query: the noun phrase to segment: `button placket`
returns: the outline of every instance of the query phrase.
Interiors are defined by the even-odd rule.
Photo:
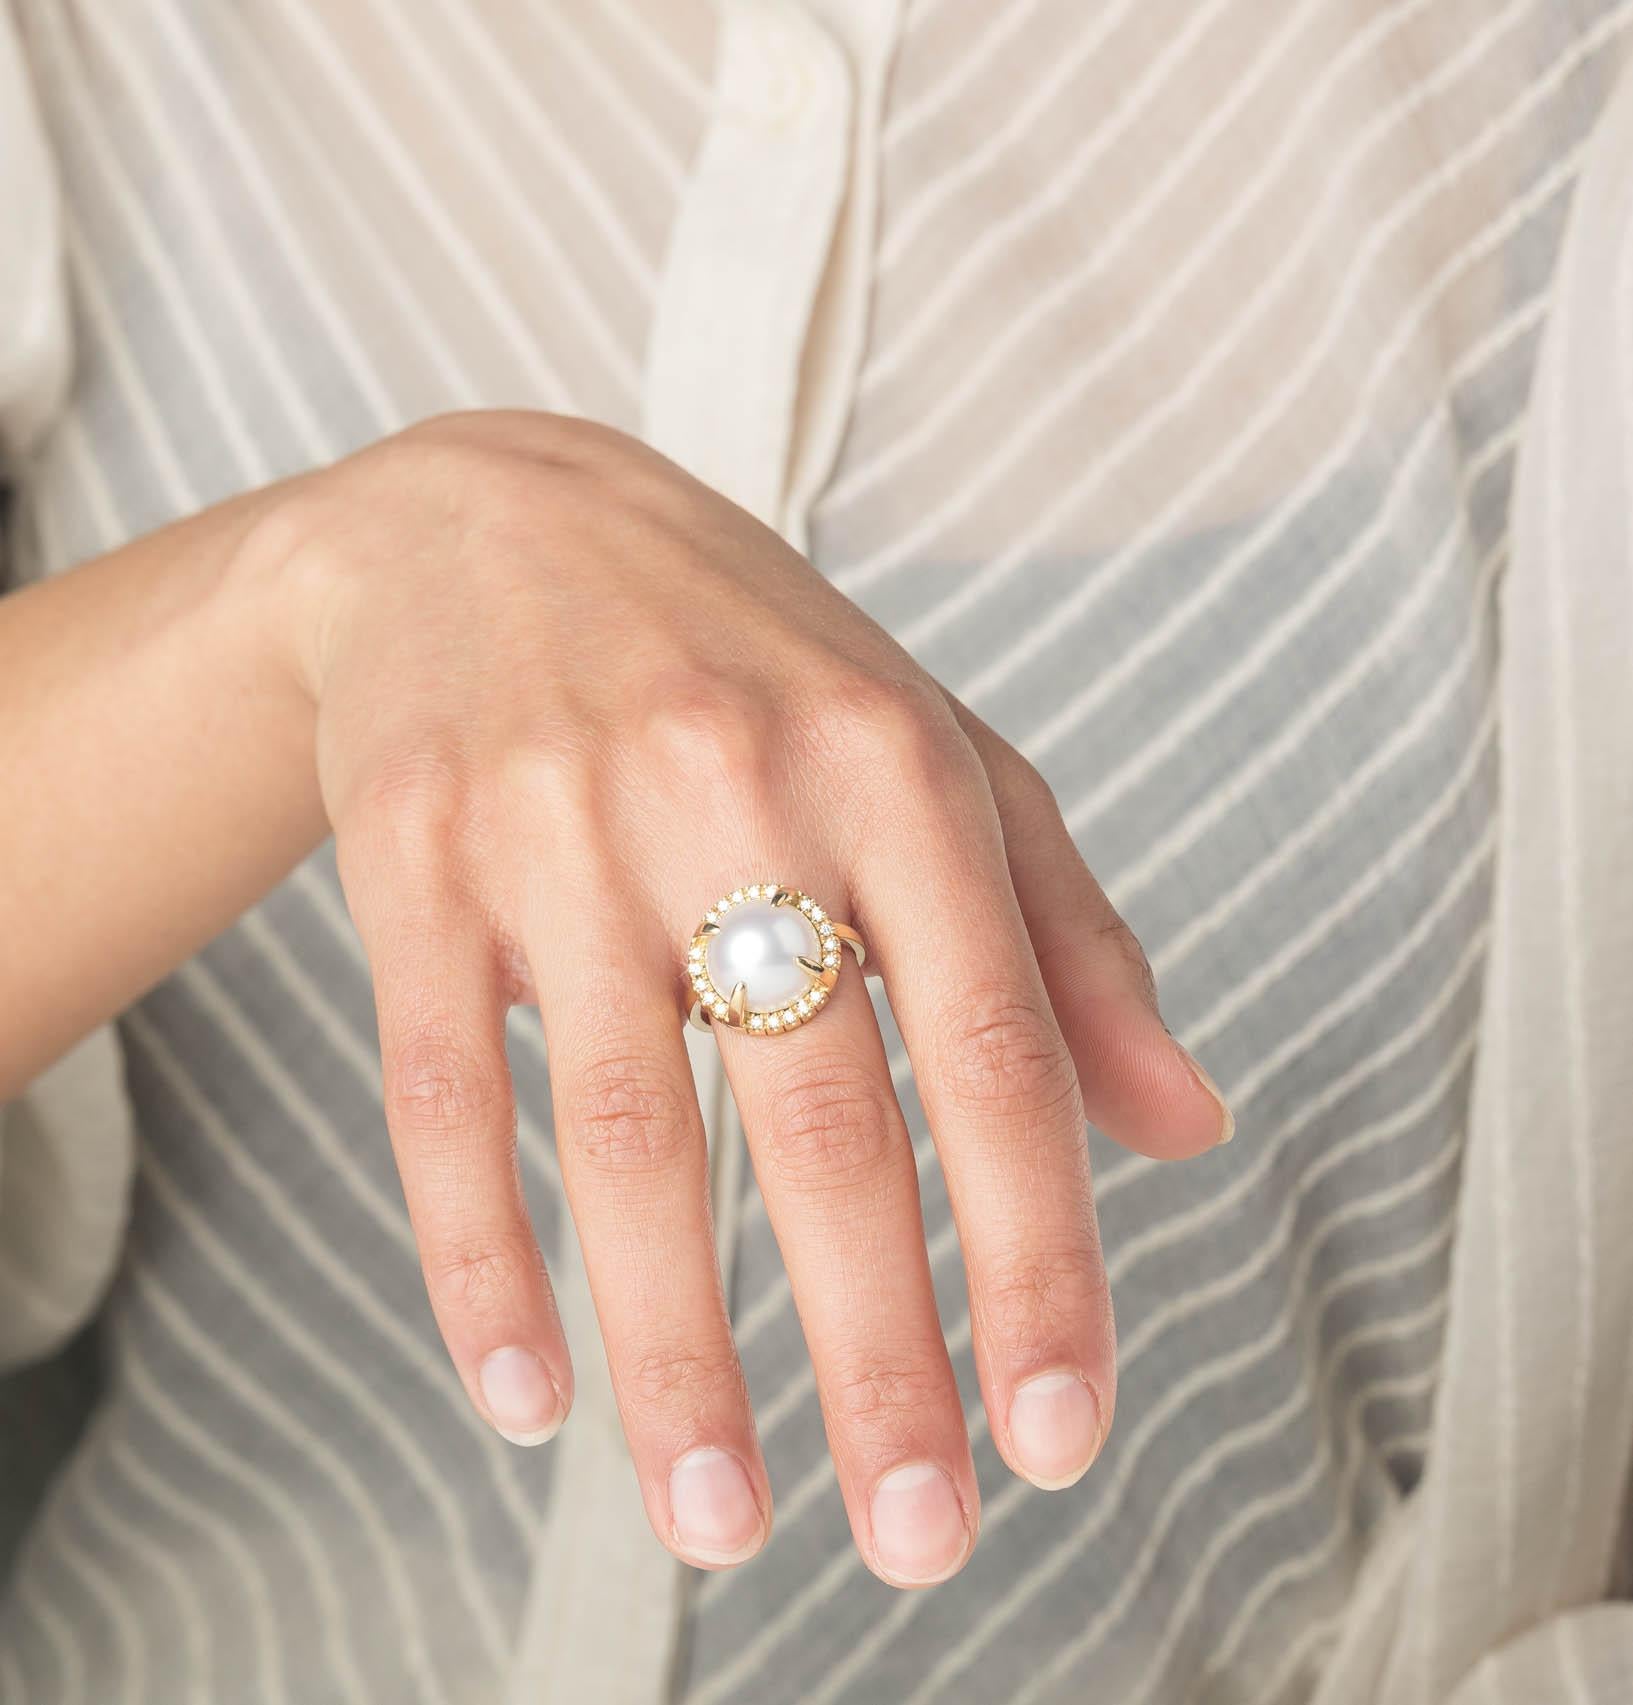
[[[851,73],[834,37],[792,0],[720,0],[714,110],[678,213],[660,287],[650,349],[644,412],[646,437],[659,449],[774,527],[781,524],[803,351],[848,180],[852,126]]]

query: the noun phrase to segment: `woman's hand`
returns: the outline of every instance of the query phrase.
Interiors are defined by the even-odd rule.
[[[724,1566],[753,1554],[769,1529],[771,1499],[722,1295],[711,1232],[705,1140],[681,1033],[685,942],[714,898],[747,882],[778,880],[812,893],[862,934],[888,987],[946,1174],[968,1268],[975,1351],[994,1438],[1013,1469],[1043,1487],[1070,1484],[1092,1460],[1113,1410],[1114,1335],[1085,1154],[1085,1116],[1132,1149],[1163,1158],[1204,1151],[1230,1133],[1223,1105],[1160,1022],[1144,957],[1083,865],[1038,775],[773,534],[633,440],[579,421],[491,413],[432,421],[295,485],[256,528],[241,565],[294,589],[294,665],[316,705],[318,772],[345,886],[376,980],[389,1124],[437,1320],[474,1405],[519,1443],[549,1437],[570,1404],[570,1363],[518,1182],[503,1026],[510,1005],[536,1000],[544,1016],[560,1159],[633,1458],[655,1532],[688,1562]],[[817,1374],[829,1439],[858,1547],[880,1576],[904,1586],[943,1579],[967,1557],[977,1529],[977,1490],[959,1400],[932,1293],[911,1148],[862,979],[851,969],[816,1022],[773,1040],[721,1029],[718,1037]]]

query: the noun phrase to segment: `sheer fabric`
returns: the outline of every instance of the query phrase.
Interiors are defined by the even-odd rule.
[[[179,514],[454,406],[521,405],[578,411],[645,434],[774,523],[1048,774],[1083,849],[1150,951],[1171,1020],[1233,1100],[1239,1140],[1203,1163],[1163,1170],[1092,1138],[1123,1346],[1118,1428],[1078,1492],[1047,1498],[1011,1481],[984,1434],[948,1205],[898,1047],[944,1318],[966,1394],[986,1509],[972,1566],[934,1594],[892,1595],[853,1556],[781,1267],[717,1077],[700,1051],[739,1336],[779,1508],[764,1558],[698,1586],[646,1534],[607,1408],[553,1169],[543,1057],[527,1014],[513,1022],[524,1168],[569,1310],[583,1393],[557,1449],[518,1457],[475,1423],[439,1353],[382,1136],[368,984],[326,851],[122,1022],[140,1175],[102,1323],[110,1374],[94,1427],[39,1513],[0,1610],[0,1691],[20,1698],[605,1699],[1406,1700],[1613,1696],[1633,1640],[1607,1594],[1626,1479],[1633,1286],[1612,1228],[1632,1189],[1613,1041],[1627,1035],[1626,739],[1625,315],[1626,116],[1604,111],[1625,51],[1628,6],[1615,0],[1013,0],[999,8],[946,0],[596,0],[595,5],[177,0],[12,0],[48,149],[59,197],[37,168],[0,177],[60,220],[78,343],[72,388],[49,419],[14,386],[17,571],[49,573]],[[1602,166],[1565,275],[1559,247],[1596,124]],[[53,276],[39,236],[0,262]],[[1544,409],[1527,419],[1545,336]]]

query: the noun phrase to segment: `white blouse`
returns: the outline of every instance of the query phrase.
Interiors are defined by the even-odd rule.
[[[1476,616],[1504,550],[1496,821],[1469,829],[1468,869],[1496,850],[1488,916],[1466,938],[1485,963],[1446,1287],[1426,1307],[1445,1319],[1420,1474],[1366,1533],[1345,1600],[1318,1642],[1270,1613],[1302,1554],[1263,1567],[1205,1653],[1094,1645],[1116,1606],[1051,1631],[1008,1696],[1034,1699],[1092,1652],[1122,1700],[1206,1697],[1224,1672],[1329,1705],[1626,1698],[1633,1667],[1625,1524],[1633,1441],[1633,680],[1633,84],[1600,111],[1587,152],[1553,146],[1554,99],[1620,63],[1624,8],[1587,9],[1565,29],[1547,4],[1098,4],[758,0],[542,9],[551,101],[535,106],[520,73],[534,24],[442,0],[424,12],[440,50],[366,0],[303,15],[271,0],[233,21],[204,6],[208,55],[169,3],[143,23],[103,3],[65,26],[55,0],[19,0],[0,28],[0,422],[21,500],[16,572],[53,570],[189,505],[350,447],[328,429],[327,371],[273,332],[234,257],[246,238],[191,177],[194,124],[220,127],[246,199],[381,432],[438,407],[509,402],[578,409],[632,428],[784,533],[1040,760],[1090,849],[1113,854],[1112,898],[1150,922],[1179,991],[1182,1035],[1218,1044],[1250,1167],[1257,1124],[1279,1142],[1277,1072],[1298,1059],[1313,1002],[1383,1023],[1390,987],[1327,899],[1302,916],[1299,880],[1330,828],[1356,845],[1407,815],[1409,719],[1354,751],[1338,718],[1333,802],[1258,787],[1343,690],[1395,692],[1388,669],[1463,642],[1436,624],[1435,559],[1399,571],[1405,594],[1364,658],[1305,614],[1342,601],[1364,546],[1311,524],[1308,576],[1255,603],[1262,541],[1334,478],[1352,478],[1363,540],[1417,546],[1408,476],[1423,473],[1479,530],[1481,482],[1514,440],[1448,450],[1434,432],[1506,385],[1530,386],[1514,494],[1470,583]],[[575,1243],[565,1235],[550,1262],[580,1380],[504,1671],[514,1700],[664,1698],[692,1588],[651,1537],[624,1455]],[[110,1034],[91,1040],[0,1117],[0,1360],[46,1354],[95,1307],[118,1260],[133,1141]],[[141,475],[111,466],[87,407],[71,398],[65,254],[94,347],[162,365],[178,303],[204,303],[175,360],[199,379],[201,434],[181,401],[146,424]],[[75,29],[91,33],[161,165],[166,207],[193,247],[169,247],[101,141],[73,138]],[[689,1038],[710,1132],[723,1263],[757,1246],[740,1132],[708,1038]],[[355,158],[277,116],[274,72],[308,56],[360,123]],[[772,1666],[801,1636],[772,1616],[696,1678],[697,1698],[774,1697]],[[914,1697],[970,1697],[988,1626],[1022,1613],[1008,1600],[914,1662]],[[1206,1210],[1139,1165],[1103,1171],[1143,1205],[1124,1228],[1131,1248]],[[477,89],[557,177],[545,214],[471,112]],[[1507,241],[1579,175],[1564,252]],[[835,1697],[890,1635],[884,1611],[806,1696]],[[1415,828],[1368,847],[1357,887],[1410,868]],[[1293,976],[1316,950],[1353,962],[1354,999]],[[148,1061],[168,1059],[164,1009],[143,1008],[130,1029]],[[1348,1079],[1366,1040],[1309,1067],[1310,1095]],[[1131,1301],[1124,1345],[1156,1336],[1168,1294]],[[1488,359],[1542,326],[1541,353],[1516,376]],[[1214,643],[1173,663],[1195,592]],[[1137,702],[1092,752],[1080,733],[1130,688]],[[1081,675],[1054,654],[1075,622],[1097,626]],[[1432,903],[1410,896],[1383,945],[1432,927]],[[1172,1590],[1175,1627],[1211,1578],[1212,1554]],[[1300,1166],[1338,1164],[1354,1134],[1337,1122]],[[218,69],[242,50],[263,66],[224,102]],[[1259,1509],[1226,1498],[1198,1553]],[[429,168],[403,139],[446,126]],[[327,145],[333,181],[290,187]],[[1145,792],[1159,763],[1174,771],[1172,797]],[[362,231],[381,265],[345,260]],[[183,993],[214,1002],[209,967]],[[372,63],[383,32],[402,64]]]

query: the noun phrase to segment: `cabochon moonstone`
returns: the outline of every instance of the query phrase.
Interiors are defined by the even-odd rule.
[[[800,955],[820,962],[821,956],[815,926],[793,905],[774,907],[769,900],[753,900],[733,907],[724,915],[707,948],[707,968],[716,990],[727,999],[738,982],[744,983],[749,1011],[771,1011],[807,993],[813,983],[809,974],[796,963]]]

